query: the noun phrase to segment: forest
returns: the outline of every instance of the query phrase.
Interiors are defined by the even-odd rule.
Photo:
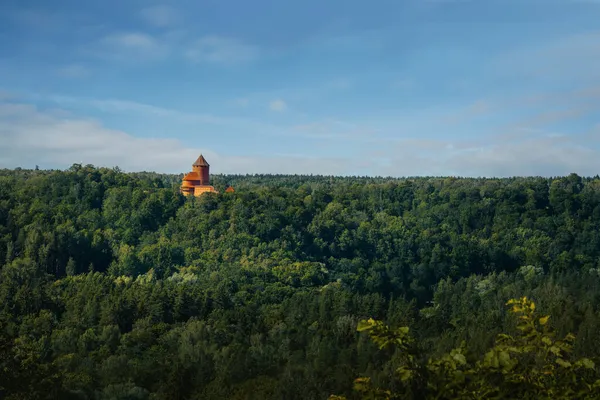
[[[600,177],[581,176],[493,178],[418,177],[397,178],[267,175],[213,175],[211,184],[222,193],[186,198],[179,193],[180,175],[137,173],[77,164],[66,170],[0,170],[0,399],[20,399],[375,399],[600,398],[594,391],[600,386],[595,366],[600,353]],[[236,192],[223,193],[230,183]]]

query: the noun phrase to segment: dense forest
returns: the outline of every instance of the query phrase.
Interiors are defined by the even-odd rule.
[[[422,362],[452,354],[455,360],[477,359],[498,344],[498,338],[517,333],[516,316],[505,306],[510,299],[532,298],[544,326],[561,338],[570,338],[569,351],[588,368],[600,355],[600,178],[579,177],[484,179],[422,177],[401,179],[354,177],[251,175],[215,175],[211,182],[221,193],[186,199],[178,190],[181,176],[141,173],[76,165],[65,171],[0,170],[0,399],[326,399],[331,395],[360,399],[355,379],[363,375],[376,387],[404,393],[402,398],[423,398],[421,390],[404,391],[397,374],[408,347],[380,348],[377,336],[364,333],[374,326],[411,328],[411,360]],[[595,368],[585,369],[590,381],[597,379]],[[223,193],[227,184],[233,185],[236,193]],[[519,312],[532,305],[525,302]]]

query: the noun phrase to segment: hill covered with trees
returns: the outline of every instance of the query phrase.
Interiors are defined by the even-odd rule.
[[[411,327],[410,351],[416,363],[439,358],[466,343],[465,352],[478,359],[495,347],[499,334],[515,335],[519,330],[505,304],[526,295],[548,319],[543,324],[560,338],[574,336],[568,347],[574,359],[597,360],[600,350],[600,178],[579,177],[488,179],[426,178],[388,179],[384,178],[303,176],[215,176],[212,183],[220,192],[231,183],[237,192],[186,198],[178,193],[179,176],[145,173],[127,174],[115,169],[76,165],[66,171],[0,170],[0,399],[326,399],[332,394],[353,398],[356,376],[367,376],[374,386],[404,393],[396,372],[407,352],[402,346],[382,351],[367,335],[356,332],[360,321],[372,319],[391,327]],[[581,377],[593,382],[597,374],[586,360]]]

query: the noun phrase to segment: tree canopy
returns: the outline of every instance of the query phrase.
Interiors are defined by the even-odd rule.
[[[355,377],[363,377],[374,388],[396,393],[421,387],[430,375],[432,385],[450,385],[446,367],[453,362],[461,372],[475,368],[477,377],[492,385],[491,371],[474,367],[496,349],[499,369],[518,358],[509,348],[522,346],[514,315],[504,307],[509,299],[533,298],[546,323],[535,316],[537,346],[558,346],[563,361],[570,363],[577,382],[596,382],[596,368],[588,368],[599,356],[600,322],[600,178],[577,177],[481,179],[427,177],[398,179],[386,178],[268,175],[215,175],[211,182],[222,194],[206,194],[198,198],[186,198],[177,191],[181,176],[150,173],[125,173],[119,170],[76,165],[65,171],[0,170],[0,399],[326,399],[332,394],[352,398]],[[382,346],[356,330],[398,332],[403,337],[401,346]],[[544,381],[544,385],[567,396],[570,386]],[[398,367],[415,365],[402,373],[415,377],[410,385],[398,378]],[[560,368],[552,351],[537,361]],[[434,375],[429,359],[445,372]],[[223,193],[229,183],[236,188],[234,193]]]

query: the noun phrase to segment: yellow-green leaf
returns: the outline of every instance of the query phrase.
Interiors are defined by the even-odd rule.
[[[359,321],[357,327],[357,331],[361,332],[362,331],[370,330],[371,329],[376,325],[376,320],[375,322],[372,318],[368,320],[363,320]]]
[[[498,356],[499,357],[500,365],[504,366],[508,366],[510,363],[510,357],[509,353],[505,352],[506,351],[501,351]]]
[[[413,375],[413,371],[403,366],[404,367],[400,367],[397,371],[399,375],[401,380],[404,382],[410,379]]]
[[[541,341],[547,345],[551,345],[552,344],[552,340],[548,337],[544,336],[541,340],[543,340]]]
[[[595,365],[593,361],[589,359],[585,358],[584,358],[580,360],[582,365],[586,368],[589,369],[594,369],[595,367]]]
[[[539,319],[539,323],[542,325],[546,325],[547,321],[548,323],[549,316],[544,316]]]
[[[557,358],[556,361],[556,363],[565,368],[567,368],[571,367],[571,363],[560,358]]]
[[[465,365],[466,363],[466,359],[464,355],[459,353],[455,354],[454,353],[453,358],[454,360],[461,365]]]

